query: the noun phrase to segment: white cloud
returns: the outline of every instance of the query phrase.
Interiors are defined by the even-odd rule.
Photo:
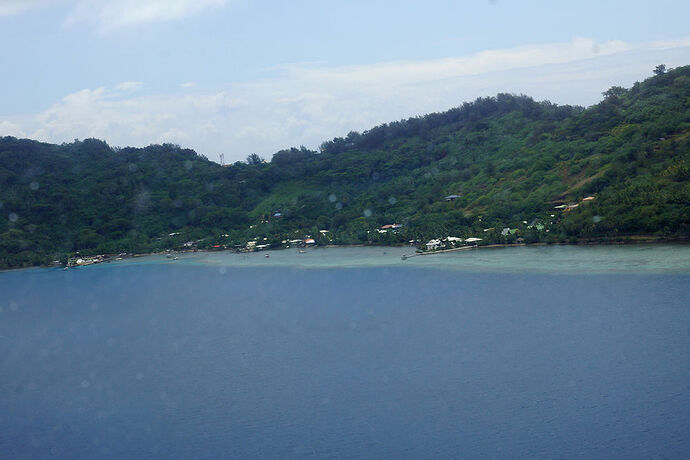
[[[94,26],[103,34],[120,28],[155,22],[161,22],[184,19],[199,13],[210,8],[220,7],[228,3],[228,0],[86,0],[0,0],[0,17],[18,15],[36,9],[49,7],[58,4],[67,4],[68,8],[64,22],[67,26],[82,23]]]
[[[54,142],[68,141],[75,138],[98,137],[114,145],[144,146],[150,143],[171,142],[191,147],[215,160],[224,152],[227,161],[243,159],[253,151],[267,158],[278,149],[303,144],[314,149],[323,141],[353,130],[364,130],[380,123],[451,108],[465,101],[502,92],[522,93],[559,103],[589,105],[601,99],[601,92],[613,85],[627,86],[650,75],[655,65],[665,63],[669,68],[690,62],[690,44],[678,39],[677,46],[653,44],[632,45],[619,42],[598,43],[585,39],[578,39],[569,43],[537,45],[508,49],[487,51],[468,56],[436,60],[393,62],[363,66],[329,67],[313,64],[289,66],[272,78],[213,89],[187,85],[169,94],[149,95],[140,82],[125,82],[115,86],[86,89],[67,95],[51,107],[37,114],[0,120],[0,135],[10,134]]]
[[[600,44],[593,40],[584,38],[577,38],[569,43],[560,43],[522,46],[514,48],[483,51],[469,56],[423,61],[409,61],[389,62],[371,65],[333,68],[285,67],[288,72],[299,74],[303,77],[318,81],[325,79],[346,81],[367,84],[393,81],[399,83],[432,80],[480,74],[490,72],[541,65],[562,63],[618,53],[628,50],[630,46],[620,41],[611,41]]]
[[[27,135],[22,129],[21,124],[7,120],[0,120],[0,136],[6,136],[23,137]]]
[[[128,82],[123,82],[115,86],[115,90],[120,91],[130,92],[134,92],[140,90],[143,86],[143,82],[131,81],[126,81]]]
[[[0,17],[5,16],[10,16],[20,14],[33,9],[41,7],[49,6],[56,3],[58,0],[0,0]]]
[[[67,25],[82,23],[95,24],[101,32],[109,32],[115,29],[153,22],[162,22],[182,19],[198,13],[209,8],[224,6],[228,0],[111,0],[107,1],[95,0],[76,0],[74,7],[68,15],[65,21]]]
[[[690,47],[690,37],[680,37],[682,38],[670,39],[672,40],[655,41],[650,44],[650,49],[668,49],[682,47]]]

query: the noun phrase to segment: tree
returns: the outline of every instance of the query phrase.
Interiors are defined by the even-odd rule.
[[[617,97],[625,94],[626,91],[625,88],[618,86],[613,86],[601,94],[607,99]]]
[[[261,164],[264,160],[255,153],[253,153],[248,156],[246,160],[248,164],[253,166]]]
[[[654,70],[654,74],[657,75],[661,75],[665,73],[666,72],[666,68],[665,64],[661,64],[657,66],[656,66]]]

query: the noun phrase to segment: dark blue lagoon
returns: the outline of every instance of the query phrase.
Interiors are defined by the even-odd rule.
[[[690,256],[687,245],[625,248],[523,248],[474,251],[401,260],[404,249],[365,248],[262,254],[199,254],[174,260],[156,257],[69,270],[38,269],[0,273],[0,458],[298,458],[302,457],[445,458],[686,458],[690,452],[690,311],[687,292],[690,285]]]

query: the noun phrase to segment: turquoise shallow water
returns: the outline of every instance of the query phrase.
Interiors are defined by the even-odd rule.
[[[686,458],[690,448],[690,314],[687,246],[675,246],[553,247],[489,249],[400,260],[406,248],[344,248],[250,254],[212,253],[186,254],[176,261],[156,256],[67,270],[37,269],[0,273],[0,458],[622,458]]]
[[[619,273],[690,273],[690,245],[675,244],[671,245],[541,246],[522,246],[499,248],[480,248],[448,253],[418,256],[402,261],[401,256],[416,254],[413,247],[389,247],[313,248],[301,253],[296,249],[238,254],[227,252],[203,252],[178,255],[178,260],[170,260],[160,255],[128,260],[123,263],[203,265],[222,267],[282,267],[305,268],[389,267],[436,268],[473,272],[524,273],[604,274]]]

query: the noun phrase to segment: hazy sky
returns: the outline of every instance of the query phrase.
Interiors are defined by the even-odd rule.
[[[0,133],[60,143],[94,136],[117,146],[170,142],[190,147],[216,161],[223,152],[227,162],[245,158],[251,152],[268,158],[280,148],[303,145],[314,149],[325,140],[386,122],[447,109],[479,97],[504,92],[521,93],[559,103],[590,105],[600,100],[601,92],[613,85],[628,86],[651,75],[654,66],[663,62],[670,67],[690,64],[690,1],[579,1],[567,2],[515,0],[433,1],[215,0],[0,0]]]

